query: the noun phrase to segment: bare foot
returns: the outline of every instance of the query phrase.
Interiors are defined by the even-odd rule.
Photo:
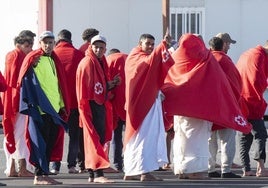
[[[33,177],[34,175],[34,174],[27,170],[23,171],[19,171],[18,174],[19,177]]]
[[[36,176],[35,175],[33,184],[36,185],[58,185],[63,183],[58,181],[57,181],[47,176]]]
[[[127,176],[125,175],[123,179],[126,180],[140,180],[140,175]]]
[[[113,183],[114,181],[113,180],[109,180],[109,179],[102,176],[100,177],[94,178],[94,183]]]
[[[254,172],[250,171],[244,171],[243,175],[241,176],[245,177],[250,176],[255,176],[256,174]]]
[[[10,172],[10,174],[7,174],[7,177],[18,177],[18,172],[14,171]]]
[[[164,180],[160,178],[153,175],[149,173],[144,173],[146,174],[142,174],[140,180],[141,181],[162,181]]]
[[[268,172],[266,171],[257,171],[256,173],[256,177],[268,177]]]
[[[36,176],[35,175],[33,184],[36,185],[54,185],[52,181],[48,181],[48,179],[42,176]]]

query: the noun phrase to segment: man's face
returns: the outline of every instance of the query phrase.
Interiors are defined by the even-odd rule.
[[[148,38],[141,40],[139,44],[140,48],[141,46],[142,51],[148,54],[151,54],[154,48],[155,40]]]
[[[229,49],[230,49],[230,42],[225,42],[223,43],[223,47],[222,51],[226,52],[224,53],[227,54]]]
[[[28,43],[30,42],[25,42],[19,46],[20,49],[26,54],[27,54],[32,51],[33,42],[32,44],[32,42]]]
[[[93,52],[97,57],[98,58],[102,58],[106,51],[106,44],[102,42],[96,41],[96,43],[95,41],[93,45],[92,43],[92,48]]]
[[[50,55],[52,52],[55,44],[55,40],[52,38],[44,38],[41,42],[40,40],[40,45],[42,49],[45,53],[46,54]]]

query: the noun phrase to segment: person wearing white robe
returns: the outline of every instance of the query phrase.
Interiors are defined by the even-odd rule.
[[[175,131],[173,146],[173,150],[174,156],[173,160],[174,164],[174,173],[179,175],[179,178],[186,179],[201,179],[205,178],[203,172],[207,172],[208,168],[208,161],[210,157],[209,147],[208,144],[208,140],[211,134],[212,123],[208,121],[200,119],[190,117],[174,115],[174,133]]]

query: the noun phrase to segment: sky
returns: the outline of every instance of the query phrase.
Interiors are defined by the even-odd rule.
[[[38,28],[38,22],[37,24],[38,16],[38,0],[0,0],[0,22],[1,26],[0,33],[0,69],[3,74],[5,59],[5,55],[10,51],[14,49],[14,39],[22,29],[23,30],[27,29],[32,31],[37,34]],[[37,44],[37,40],[35,40],[34,49]]]

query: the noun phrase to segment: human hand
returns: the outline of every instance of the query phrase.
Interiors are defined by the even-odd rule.
[[[168,44],[168,46],[171,44],[172,38],[169,31],[169,28],[167,28],[165,35],[163,40]]]
[[[118,74],[114,76],[113,80],[109,81],[108,82],[108,86],[109,90],[114,88],[116,86],[121,84],[121,78],[119,72]]]
[[[40,58],[38,57],[39,58],[35,58],[33,61],[33,67],[36,67],[38,65],[39,61]]]

